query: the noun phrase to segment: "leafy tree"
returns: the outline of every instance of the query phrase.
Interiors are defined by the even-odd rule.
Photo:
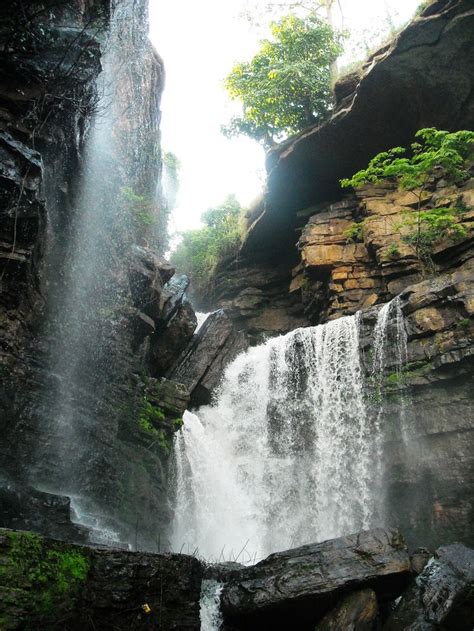
[[[181,234],[182,240],[173,253],[171,257],[172,264],[181,272],[187,274],[191,280],[191,289],[198,302],[205,303],[212,290],[213,275],[218,264],[223,258],[236,252],[240,244],[240,216],[242,212],[242,208],[234,195],[229,195],[223,203],[204,212],[201,218],[204,224],[204,228],[187,231]]]
[[[341,29],[343,22],[343,14],[340,0],[267,0],[262,2],[262,0],[247,0],[245,9],[242,14],[245,19],[252,25],[257,27],[268,26],[268,22],[271,20],[275,21],[290,13],[299,17],[305,17],[309,15],[318,15],[326,19],[331,26],[335,27],[334,7],[338,7],[341,19]]]
[[[242,101],[243,115],[232,119],[229,125],[222,129],[227,136],[243,134],[262,142],[269,147],[277,141],[325,118],[331,109],[331,65],[342,50],[338,38],[328,24],[315,14],[302,18],[290,15],[271,25],[273,40],[262,40],[260,50],[250,62],[238,63],[227,77],[225,84],[231,98]]]
[[[427,191],[436,172],[441,173],[448,182],[460,184],[470,176],[469,166],[474,158],[474,132],[465,130],[452,133],[431,128],[420,129],[415,136],[422,141],[411,144],[409,151],[401,147],[396,147],[375,156],[369,163],[368,167],[358,172],[351,178],[341,180],[341,186],[358,188],[369,183],[377,184],[386,179],[396,180],[400,189],[412,192],[415,203],[415,216],[410,215],[400,224],[400,228],[410,228],[409,234],[403,236],[403,240],[413,246],[418,259],[428,267],[432,267],[431,257],[433,245],[445,237],[458,238],[466,234],[465,228],[458,221],[463,212],[463,208],[442,207],[423,209],[428,197]]]

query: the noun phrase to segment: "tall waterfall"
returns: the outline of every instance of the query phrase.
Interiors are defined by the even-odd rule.
[[[114,497],[123,472],[118,467],[114,439],[118,432],[117,390],[131,368],[128,314],[132,304],[128,269],[136,247],[158,242],[153,233],[160,190],[159,103],[161,66],[147,38],[147,1],[125,0],[112,3],[113,10],[107,41],[102,40],[102,72],[98,80],[98,103],[86,138],[78,190],[71,198],[72,209],[66,226],[63,207],[59,216],[49,216],[50,237],[48,263],[46,267],[48,302],[47,335],[49,339],[47,363],[53,377],[45,384],[35,465],[32,469],[32,483],[44,490],[71,496],[76,520],[99,531],[100,540],[109,541],[115,537],[113,526],[104,527],[102,515],[120,514],[120,506]]]
[[[372,399],[373,381],[364,377],[359,338],[360,320],[357,314],[314,327],[299,329],[253,348],[238,357],[227,369],[215,404],[200,409],[198,415],[186,413],[184,428],[175,440],[174,471],[176,503],[172,545],[175,550],[198,551],[204,557],[216,560],[230,559],[246,562],[272,552],[309,542],[335,537],[368,527],[383,520],[379,466],[381,443],[380,408]],[[393,334],[389,325],[393,311],[400,312],[392,303],[380,311],[374,333],[375,361],[383,362],[384,345]]]

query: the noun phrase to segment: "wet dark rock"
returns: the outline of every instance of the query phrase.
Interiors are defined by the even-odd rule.
[[[289,291],[292,279],[292,269],[297,262],[295,256],[279,256],[275,260],[274,253],[262,258],[256,252],[253,257],[246,259],[239,256],[235,260],[223,262],[216,270],[214,281],[213,304],[225,310],[227,314],[234,322],[237,329],[245,331],[251,343],[260,343],[265,336],[284,334],[298,327],[308,325],[309,321],[304,315],[300,296]]]
[[[438,549],[410,589],[405,593],[387,622],[383,627],[384,631],[416,630],[431,631],[438,629],[445,631],[471,631],[474,625],[474,551],[461,544],[452,544]]]
[[[424,569],[426,565],[432,556],[430,552],[425,548],[419,547],[410,555],[411,569],[415,575],[419,575]]]
[[[301,629],[312,629],[347,591],[369,588],[374,590],[380,603],[387,603],[401,594],[410,577],[409,557],[401,535],[396,531],[376,529],[354,535],[273,554],[255,566],[243,570],[238,577],[227,582],[222,595],[222,607],[225,623],[244,629],[286,629],[290,627]]]
[[[199,604],[201,584],[204,569],[201,563],[193,557],[179,554],[159,554],[155,555],[117,550],[75,546],[71,544],[60,544],[49,539],[34,538],[28,533],[16,533],[0,529],[0,617],[2,628],[11,630],[64,629],[81,631],[147,629],[154,628],[189,631],[200,629]],[[76,581],[63,569],[66,580],[61,589],[55,589],[54,564],[56,558],[74,559],[77,569],[82,568]],[[50,573],[49,583],[44,584],[36,579],[41,574]],[[35,551],[25,558],[28,550]],[[18,565],[18,558],[22,558],[22,565]]]
[[[372,631],[378,612],[377,598],[375,592],[371,589],[366,589],[351,593],[347,596],[316,625],[315,631]]]
[[[181,275],[177,276],[173,276],[165,286],[163,294],[163,313],[161,317],[164,322],[168,321],[175,313],[182,303],[186,292],[189,286],[189,278],[185,275]]]
[[[174,363],[188,343],[192,337],[197,326],[197,320],[192,305],[183,295],[181,302],[167,323],[165,328],[160,330],[159,334],[151,338],[149,363],[151,374],[164,375]]]
[[[238,576],[241,571],[246,567],[238,562],[223,562],[221,563],[214,563],[206,567],[204,575],[204,579],[209,580],[214,580],[220,582],[226,582]]]
[[[31,0],[5,0],[0,3],[0,285],[0,465],[12,479],[26,487],[49,489],[81,500],[86,515],[119,533],[118,538],[155,551],[157,536],[164,536],[172,515],[167,492],[167,464],[171,440],[189,395],[169,396],[155,415],[163,425],[149,426],[143,416],[144,394],[155,401],[156,389],[150,394],[150,350],[159,335],[171,336],[162,353],[180,352],[191,336],[194,316],[185,300],[185,280],[172,280],[173,269],[151,246],[164,248],[165,218],[160,197],[161,152],[159,131],[161,94],[164,81],[163,63],[148,41],[147,0],[126,0],[111,4],[109,0]],[[112,177],[104,178],[104,191],[110,192],[110,207],[100,209],[117,215],[99,248],[104,264],[94,280],[107,292],[95,292],[100,308],[90,309],[91,320],[78,343],[81,356],[76,382],[65,385],[65,376],[52,366],[64,323],[57,313],[69,286],[67,259],[73,249],[85,162],[84,150],[101,94],[97,84],[106,42],[111,41],[110,7],[120,31],[120,54],[115,54],[113,97],[121,114],[114,122]],[[153,207],[154,235],[147,235],[144,226],[124,232],[120,224],[126,211],[123,188]],[[62,387],[66,391],[74,421],[74,441],[58,440],[57,396]],[[59,533],[65,516],[59,506],[50,512],[52,533]],[[26,525],[44,532],[46,526],[28,517]],[[179,323],[183,325],[181,346],[177,348]],[[70,531],[73,540],[82,541],[82,534]]]
[[[163,289],[174,273],[173,267],[166,261],[150,250],[139,246],[134,246],[128,268],[131,294],[135,305],[138,308],[154,320],[159,320],[162,316],[164,304]]]
[[[38,491],[30,487],[4,479],[0,479],[0,527],[18,530],[31,530],[50,537],[66,541],[71,540],[82,542],[88,542],[88,528],[72,523],[71,518],[71,511],[70,498]]]
[[[145,339],[149,337],[149,349],[147,355],[147,361],[151,374],[155,376],[164,375],[185,347],[192,336],[197,325],[196,317],[193,309],[186,297],[186,291],[189,285],[189,279],[183,275],[174,277],[174,268],[164,259],[145,247],[135,246],[132,251],[131,263],[128,268],[128,272],[132,299],[137,311],[132,314],[131,324],[135,334],[135,345],[137,349]]]
[[[191,402],[195,406],[209,403],[213,392],[222,378],[225,367],[241,352],[247,348],[248,343],[244,334],[234,328],[232,321],[223,310],[218,310],[209,316],[199,331],[191,340],[176,363],[171,369],[168,377],[186,385],[191,394]]]

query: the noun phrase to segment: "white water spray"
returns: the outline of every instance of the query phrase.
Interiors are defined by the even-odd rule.
[[[224,584],[215,580],[203,580],[201,588],[200,611],[201,631],[220,631],[223,621],[220,609],[220,599]]]
[[[234,560],[245,563],[274,551],[338,536],[369,527],[379,521],[380,496],[378,467],[373,465],[380,457],[380,419],[368,402],[368,385],[363,373],[360,354],[358,316],[351,316],[316,327],[297,330],[285,336],[275,338],[242,354],[228,367],[215,405],[201,408],[198,416],[186,413],[184,428],[176,438],[174,463],[176,504],[173,539],[173,549],[198,549],[200,555],[217,561]],[[375,361],[381,361],[393,305],[381,309],[375,331],[376,342]]]

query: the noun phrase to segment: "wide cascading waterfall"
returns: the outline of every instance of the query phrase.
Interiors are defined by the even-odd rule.
[[[381,503],[378,468],[374,466],[381,448],[378,419],[364,374],[359,343],[359,318],[356,314],[316,327],[301,329],[271,340],[240,355],[228,368],[215,404],[200,409],[198,415],[186,414],[184,428],[176,438],[174,460],[176,504],[172,544],[175,550],[198,551],[202,556],[217,560],[227,559],[248,562],[274,551],[363,529],[381,520],[378,510]]]

